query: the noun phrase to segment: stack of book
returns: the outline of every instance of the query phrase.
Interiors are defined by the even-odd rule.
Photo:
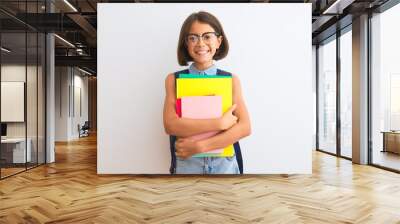
[[[184,118],[199,119],[209,119],[218,118],[222,116],[224,112],[228,110],[232,105],[232,80],[231,76],[210,76],[187,74],[180,74],[176,81],[176,94],[177,98],[176,103],[176,111],[179,116]],[[232,144],[222,149],[211,150],[206,153],[197,154],[192,157],[230,157],[234,155],[234,149]],[[194,140],[199,140],[209,138],[219,133],[218,131],[214,131],[191,136]]]

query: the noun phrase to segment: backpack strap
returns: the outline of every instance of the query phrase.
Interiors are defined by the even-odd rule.
[[[171,135],[170,138],[170,146],[171,158],[170,173],[175,175],[176,171],[176,159],[175,148],[176,136]],[[233,146],[234,146],[235,153],[240,172],[240,174],[243,174],[243,161],[240,147],[239,142],[235,142]],[[179,76],[179,74],[189,74],[189,70],[185,69],[174,73],[175,79],[175,89],[176,87],[176,80]],[[215,75],[226,76],[232,76],[232,74],[223,70],[217,69],[217,74]]]
[[[217,69],[217,74],[215,75],[224,76],[231,76],[233,75],[229,72],[219,69]]]
[[[170,135],[170,145],[171,161],[170,170],[170,174],[175,174],[176,172],[176,163],[175,144],[177,137],[172,135]],[[189,70],[187,69],[179,71],[178,71],[174,73],[175,79],[175,89],[176,87],[176,81],[179,76],[179,74],[188,74],[189,72]]]

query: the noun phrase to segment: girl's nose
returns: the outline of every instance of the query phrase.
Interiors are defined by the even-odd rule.
[[[197,43],[197,45],[200,45],[201,46],[205,44],[205,43],[202,37],[200,37]]]

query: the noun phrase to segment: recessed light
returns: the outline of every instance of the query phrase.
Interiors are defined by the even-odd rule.
[[[65,39],[60,36],[56,34],[53,35],[68,45],[74,48],[75,48],[75,45],[74,45]]]
[[[69,2],[67,1],[69,0],[64,0],[64,1],[73,11],[78,12],[78,10]]]
[[[326,9],[321,13],[323,14],[342,14],[344,9],[354,2],[356,0],[337,0]]]
[[[84,73],[89,75],[92,76],[92,74],[87,71],[82,69],[78,67],[78,71],[79,70]]]
[[[3,51],[7,53],[10,53],[12,51],[4,47],[1,47],[1,51]]]

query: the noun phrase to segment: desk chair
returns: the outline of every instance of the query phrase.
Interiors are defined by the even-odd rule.
[[[90,128],[89,121],[85,121],[84,125],[81,128],[79,124],[78,123],[79,138],[82,137],[86,137],[90,134],[88,133]]]

